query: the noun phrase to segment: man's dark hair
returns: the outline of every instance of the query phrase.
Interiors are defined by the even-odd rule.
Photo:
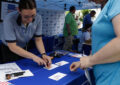
[[[74,6],[71,6],[69,10],[70,12],[76,9]]]
[[[93,10],[89,13],[94,14],[97,12]]]
[[[32,9],[36,8],[36,4],[35,0],[20,0],[19,3],[19,7],[18,7],[21,12],[23,9]]]

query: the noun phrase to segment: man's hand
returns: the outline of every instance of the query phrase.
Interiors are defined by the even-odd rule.
[[[47,63],[46,64],[47,68],[49,68],[52,62],[50,56],[48,56],[45,54],[46,55],[42,55],[43,60]]]

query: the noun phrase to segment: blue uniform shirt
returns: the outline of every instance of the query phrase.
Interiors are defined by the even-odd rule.
[[[26,45],[27,42],[28,44],[29,40],[30,40],[34,37],[32,36],[41,36],[42,34],[42,20],[40,15],[36,15],[35,20],[34,18],[33,22],[29,23],[30,24],[26,27],[23,25],[20,20],[17,19],[21,19],[19,13],[17,12],[11,12],[13,13],[9,13],[6,17],[3,23],[3,27],[2,32],[3,33],[2,36],[2,41],[6,46],[7,44],[7,42],[16,42],[18,46],[23,47],[27,46]],[[20,22],[16,22],[19,21],[20,21]]]
[[[116,37],[116,34],[115,34],[112,22],[112,19],[119,14],[120,14],[120,0],[108,0],[107,4],[105,6],[94,23],[92,27],[92,54],[96,53],[98,51],[113,39]],[[116,63],[102,64],[96,65],[92,68],[94,68],[94,73],[96,80],[96,85],[120,85],[120,62],[114,62]],[[113,49],[115,49],[114,47]]]

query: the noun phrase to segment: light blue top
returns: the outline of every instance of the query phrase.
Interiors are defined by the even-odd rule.
[[[105,6],[94,23],[92,27],[92,54],[96,53],[98,51],[108,43],[114,38],[116,37],[116,34],[115,34],[112,22],[112,19],[119,14],[120,14],[120,0],[108,0],[107,4]],[[96,80],[96,85],[120,85],[120,62],[116,62],[116,63],[103,64],[94,66],[93,69],[94,67],[94,73]],[[113,49],[115,49],[114,47]]]
[[[42,35],[42,20],[41,16],[37,14],[33,21],[34,22],[29,23],[29,24],[26,28],[21,22],[21,18],[18,12],[16,10],[15,12],[9,13],[4,20],[3,25],[2,34],[3,32],[1,39],[2,37],[2,41],[6,46],[7,44],[7,42],[16,42],[18,46],[23,47],[25,47],[28,42],[35,36],[38,37]],[[19,22],[16,21],[18,20]]]

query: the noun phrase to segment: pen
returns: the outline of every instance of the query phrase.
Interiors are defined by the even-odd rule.
[[[6,78],[7,80],[12,79],[10,78],[14,76],[15,77],[23,75],[25,72],[26,71],[21,71],[23,72],[17,72],[9,74],[6,74]]]

